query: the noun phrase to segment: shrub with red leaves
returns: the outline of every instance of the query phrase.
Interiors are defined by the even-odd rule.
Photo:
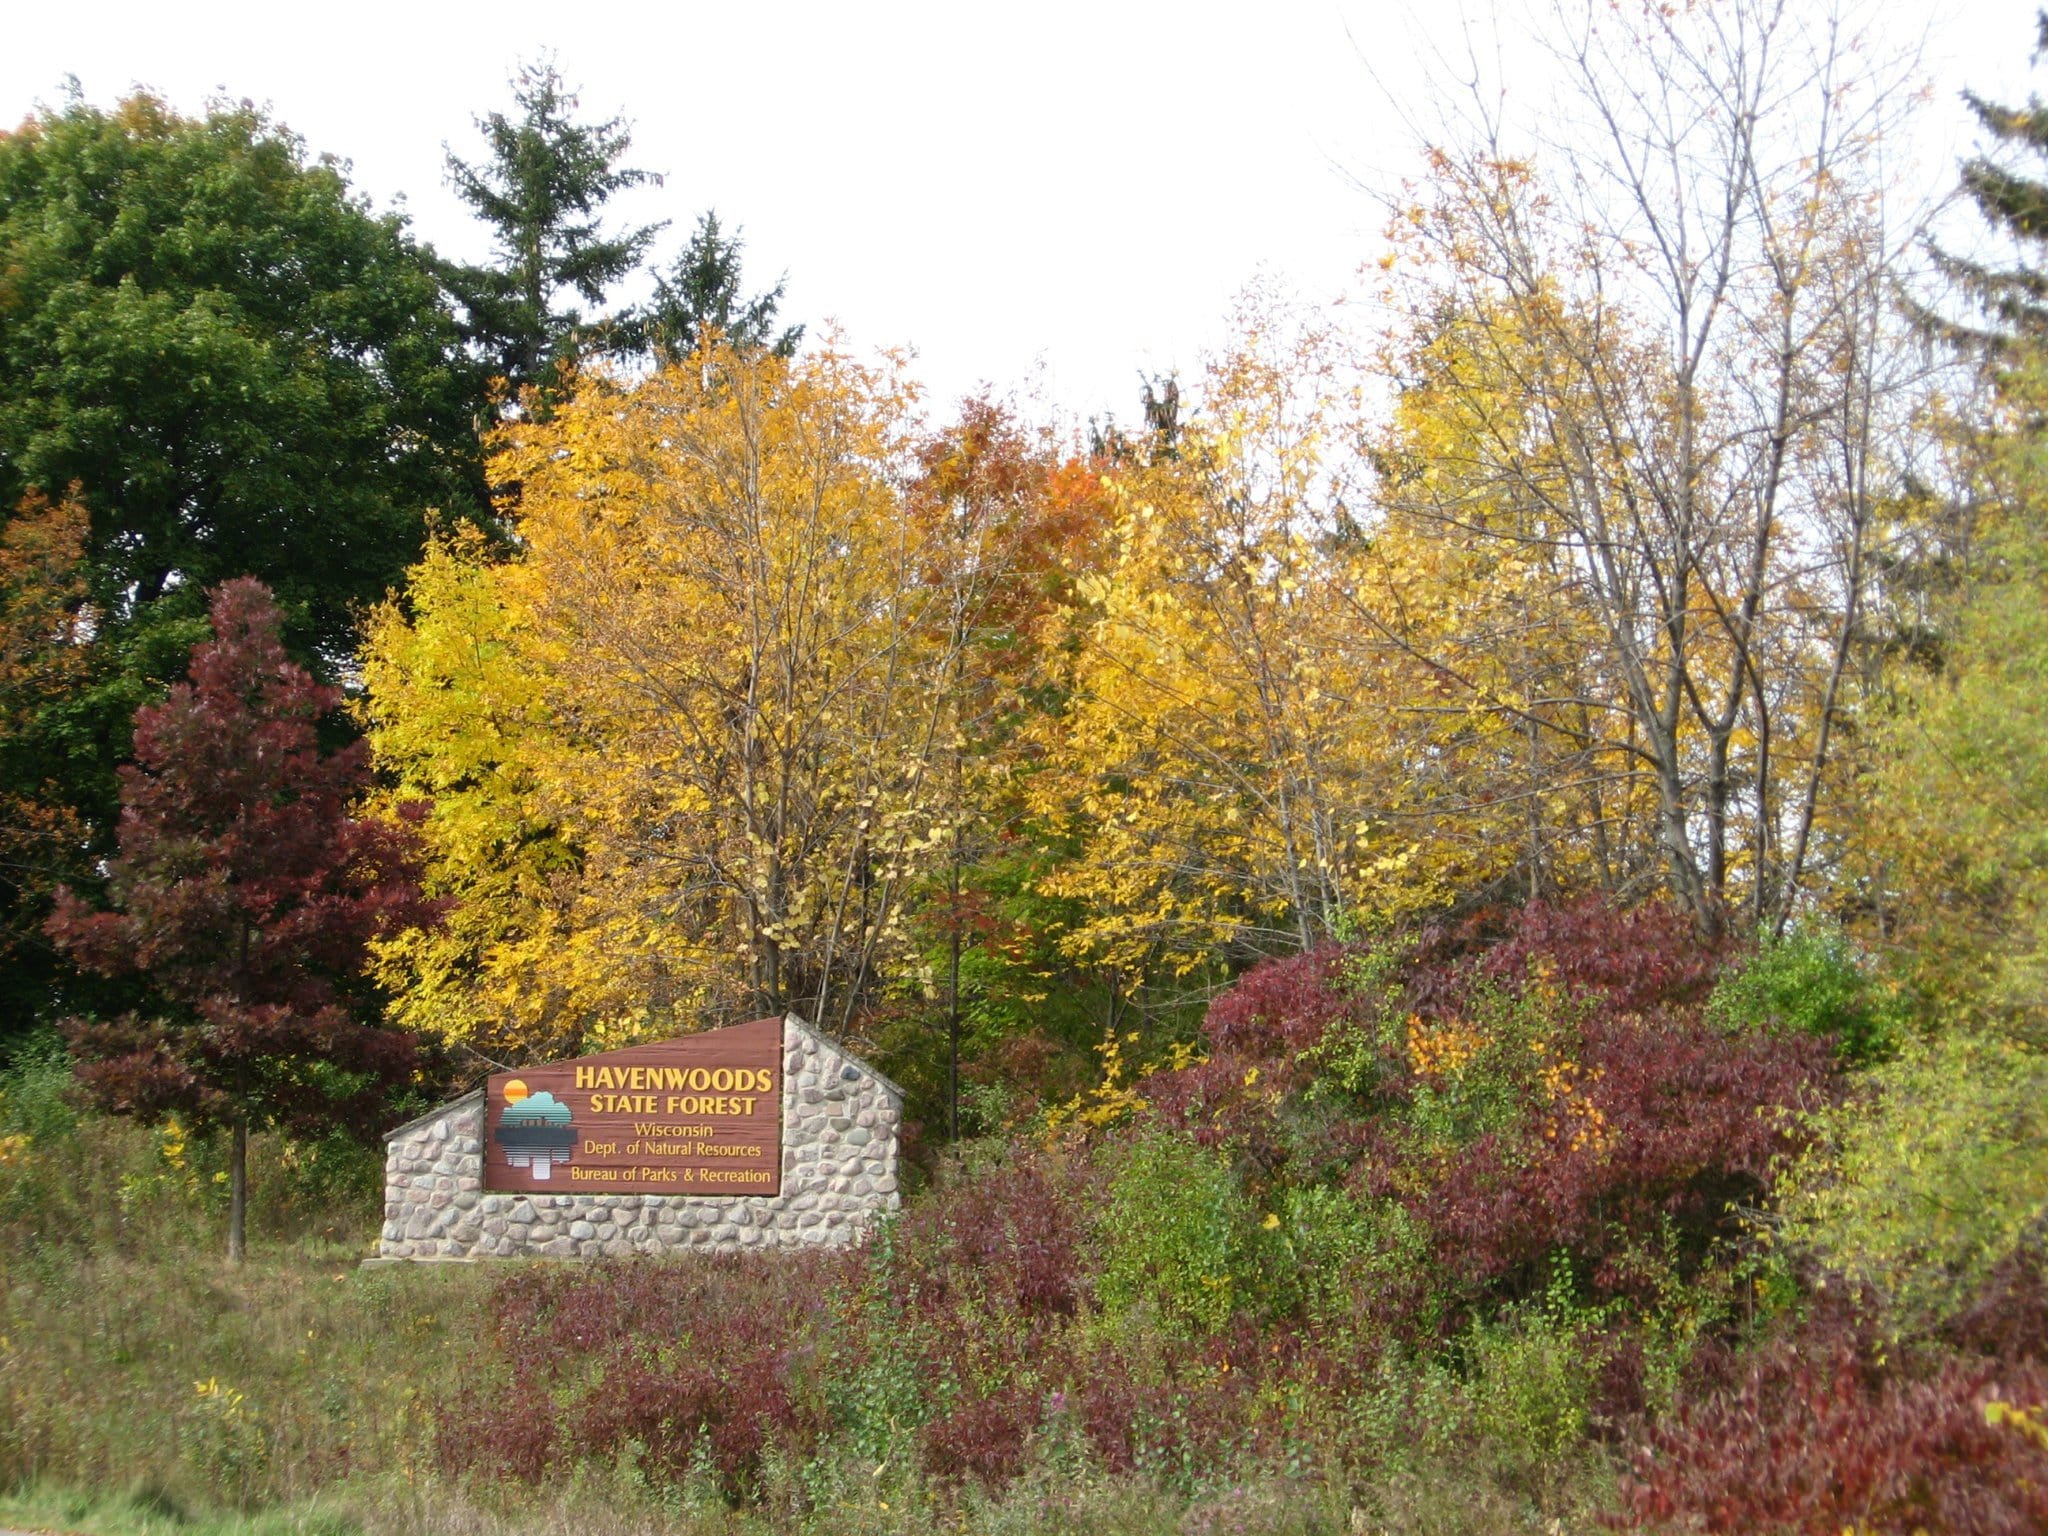
[[[1540,974],[1573,996],[1597,998],[1605,1007],[1627,1015],[1701,1007],[1736,950],[1731,940],[1701,941],[1684,911],[1669,903],[1649,903],[1624,912],[1595,897],[1566,904],[1534,903],[1516,912],[1499,941],[1481,950],[1472,969],[1498,984],[1518,988]]]
[[[1800,1141],[1796,1111],[1817,1106],[1836,1090],[1826,1047],[1812,1040],[1729,1036],[1705,1023],[1701,1011],[1730,947],[1699,943],[1683,913],[1657,905],[1626,913],[1584,902],[1478,917],[1387,954],[1331,948],[1258,966],[1213,1004],[1205,1024],[1206,1062],[1146,1079],[1142,1091],[1165,1120],[1208,1144],[1233,1147],[1253,1177],[1288,1182],[1343,1180],[1371,1198],[1396,1201],[1428,1231],[1437,1260],[1436,1294],[1414,1312],[1451,1325],[1483,1306],[1526,1298],[1544,1282],[1549,1255],[1564,1249],[1595,1298],[1650,1293],[1671,1276],[1694,1273],[1736,1229],[1734,1208],[1766,1199],[1775,1164]],[[1360,1300],[1366,1312],[1401,1330],[1381,1297]],[[1426,1058],[1430,1039],[1448,1041],[1453,1057]]]
[[[1041,1413],[1039,1394],[1020,1381],[1010,1381],[987,1392],[974,1392],[944,1414],[925,1425],[921,1434],[922,1459],[928,1473],[947,1480],[970,1479],[997,1486],[1023,1472],[1028,1439]]]
[[[1572,1254],[1596,1297],[1634,1293],[1657,1282],[1630,1263],[1652,1250],[1666,1250],[1684,1275],[1706,1261],[1718,1241],[1741,1235],[1736,1210],[1764,1199],[1775,1162],[1798,1144],[1800,1133],[1789,1112],[1818,1105],[1830,1080],[1826,1044],[1810,1040],[1730,1039],[1695,1019],[1652,1025],[1631,1017],[1594,1017],[1575,1041],[1578,1091],[1537,1105],[1523,1135],[1491,1135],[1442,1156],[1408,1202],[1436,1234],[1442,1264],[1477,1288],[1506,1283],[1516,1295],[1540,1281],[1546,1255],[1561,1248]],[[1371,1170],[1367,1182],[1394,1188],[1406,1172],[1396,1166]]]
[[[2038,1363],[1951,1356],[1920,1377],[1878,1367],[1868,1349],[1808,1334],[1759,1353],[1735,1388],[1680,1407],[1637,1453],[1622,1494],[1626,1528],[1829,1536],[1848,1530],[1880,1536],[1954,1532],[1956,1536],[2036,1536],[2048,1528],[2048,1449],[2023,1426],[1987,1421],[1986,1405],[1997,1401],[2020,1407],[2039,1422],[2048,1403],[2048,1371]]]
[[[1943,1323],[1939,1331],[1943,1344],[1994,1359],[2027,1359],[2048,1362],[2048,1262],[2038,1247],[2027,1247],[1996,1266],[1969,1302]]]
[[[1331,944],[1306,953],[1269,961],[1254,968],[1214,1001],[1202,1026],[1207,1058],[1185,1068],[1153,1074],[1140,1085],[1147,1099],[1166,1122],[1207,1146],[1229,1145],[1265,1178],[1311,1179],[1357,1156],[1359,1129],[1341,1114],[1307,1104],[1306,1092],[1326,1075],[1313,1056],[1326,1042],[1339,1038],[1370,1041],[1382,1030],[1390,999],[1358,990],[1348,979],[1359,953]],[[1400,1074],[1399,1054],[1391,1053],[1371,1073],[1375,1081]]]
[[[1085,1166],[1057,1160],[1037,1150],[1016,1149],[999,1165],[941,1179],[937,1187],[898,1223],[893,1239],[904,1261],[894,1272],[906,1285],[900,1299],[929,1309],[951,1310],[966,1302],[986,1308],[1028,1333],[1038,1332],[1049,1320],[1073,1315],[1084,1292],[1081,1246],[1092,1179]]]
[[[725,1491],[738,1496],[758,1486],[761,1455],[770,1443],[797,1453],[817,1444],[829,1429],[810,1382],[817,1372],[811,1343],[825,1321],[825,1295],[845,1258],[815,1254],[762,1263],[731,1255],[675,1266],[620,1264],[514,1274],[494,1292],[495,1356],[507,1363],[507,1379],[458,1389],[440,1414],[439,1457],[447,1470],[533,1480],[588,1456],[610,1461],[637,1445],[643,1471],[676,1480],[702,1448]]]
[[[1077,1359],[1065,1383],[1064,1400],[1083,1428],[1091,1451],[1108,1470],[1197,1477],[1225,1466],[1240,1454],[1280,1453],[1288,1448],[1291,1430],[1285,1416],[1275,1411],[1274,1384],[1288,1376],[1297,1356],[1290,1334],[1263,1332],[1250,1318],[1240,1316],[1226,1331],[1205,1340],[1148,1341],[1156,1353],[1142,1359],[1143,1347],[1124,1339],[1111,1339],[1091,1358]]]
[[[1339,945],[1325,945],[1305,953],[1268,961],[1254,968],[1211,1003],[1202,1030],[1212,1055],[1230,1055],[1252,1060],[1270,1060],[1297,1056],[1320,1042],[1333,1023],[1357,1013],[1359,1000],[1342,986],[1348,951]]]

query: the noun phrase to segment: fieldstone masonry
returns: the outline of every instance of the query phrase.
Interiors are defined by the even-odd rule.
[[[379,1251],[381,1260],[448,1261],[527,1257],[617,1257],[699,1250],[724,1251],[847,1245],[899,1204],[897,1175],[902,1098],[896,1086],[789,1015],[783,1025],[782,1185],[779,1196],[497,1193],[482,1190],[485,1098],[480,1088],[388,1134],[385,1217]]]

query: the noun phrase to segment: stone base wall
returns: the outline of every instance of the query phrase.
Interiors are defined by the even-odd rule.
[[[897,1209],[901,1093],[886,1079],[836,1048],[792,1015],[784,1021],[782,1192],[775,1196],[701,1196],[495,1193],[482,1190],[484,1094],[478,1090],[392,1132],[387,1139],[386,1206],[378,1257],[388,1260],[457,1260],[530,1257],[622,1257],[636,1254],[838,1246],[853,1242],[881,1216]]]

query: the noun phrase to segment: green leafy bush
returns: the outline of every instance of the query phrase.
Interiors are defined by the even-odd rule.
[[[1221,1329],[1236,1309],[1251,1227],[1250,1213],[1226,1155],[1170,1132],[1155,1130],[1142,1134],[1123,1154],[1112,1179],[1100,1229],[1104,1256],[1097,1294],[1106,1313],[1120,1319],[1143,1309],[1168,1333],[1204,1335]]]
[[[1360,1291],[1380,1287],[1391,1290],[1425,1269],[1430,1261],[1429,1232],[1396,1200],[1365,1197],[1343,1188],[1307,1185],[1282,1191],[1275,1235],[1285,1262],[1268,1268],[1262,1280],[1262,1293],[1270,1311],[1296,1310],[1316,1326],[1338,1326],[1350,1320]]]
[[[72,1073],[63,1043],[55,1033],[46,1031],[31,1036],[17,1044],[0,1073],[0,1136],[19,1135],[35,1143],[74,1135],[79,1115],[71,1102]]]
[[[1590,1432],[1593,1394],[1609,1346],[1605,1331],[1611,1309],[1586,1307],[1578,1302],[1569,1265],[1558,1258],[1552,1265],[1550,1283],[1540,1297],[1505,1314],[1499,1321],[1477,1323],[1462,1341],[1472,1380],[1470,1391],[1476,1428],[1498,1449],[1528,1467],[1542,1467],[1565,1460]]]
[[[40,1034],[19,1043],[0,1075],[0,1233],[23,1245],[32,1245],[47,1235],[75,1227],[81,1218],[77,1155],[78,1113],[71,1103],[72,1072],[61,1042],[52,1034]]]
[[[1765,940],[1750,959],[1722,975],[1708,1003],[1708,1017],[1729,1032],[1776,1031],[1834,1039],[1838,1057],[1848,1064],[1867,1064],[1886,1059],[1895,1051],[1904,1028],[1900,1007],[1863,964],[1855,947],[1838,929],[1811,923],[1793,929],[1781,938]]]
[[[1995,1268],[2048,1231],[2048,1057],[2010,1039],[1961,1033],[1912,1044],[1869,1075],[1876,1097],[1821,1114],[1825,1143],[1802,1158],[1781,1190],[1784,1237],[1813,1253],[1856,1288],[1890,1302],[1900,1324],[1931,1323],[1950,1311]]]
[[[1536,1307],[1497,1323],[1478,1323],[1463,1341],[1473,1375],[1473,1428],[1514,1460],[1537,1466],[1563,1459],[1586,1438],[1591,1422],[1593,1386],[1606,1359],[1605,1340],[1596,1320]]]

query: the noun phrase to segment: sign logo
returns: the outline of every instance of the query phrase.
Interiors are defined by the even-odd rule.
[[[571,1162],[576,1136],[570,1109],[549,1091],[532,1092],[522,1080],[515,1078],[502,1086],[503,1105],[495,1135],[510,1167],[528,1169],[535,1180],[550,1181],[554,1166]]]
[[[766,1018],[707,1032],[493,1074],[488,1079],[483,1184],[486,1191],[588,1194],[657,1194],[703,1197],[775,1196],[782,1179],[782,1114],[785,1095],[782,1019]]]

